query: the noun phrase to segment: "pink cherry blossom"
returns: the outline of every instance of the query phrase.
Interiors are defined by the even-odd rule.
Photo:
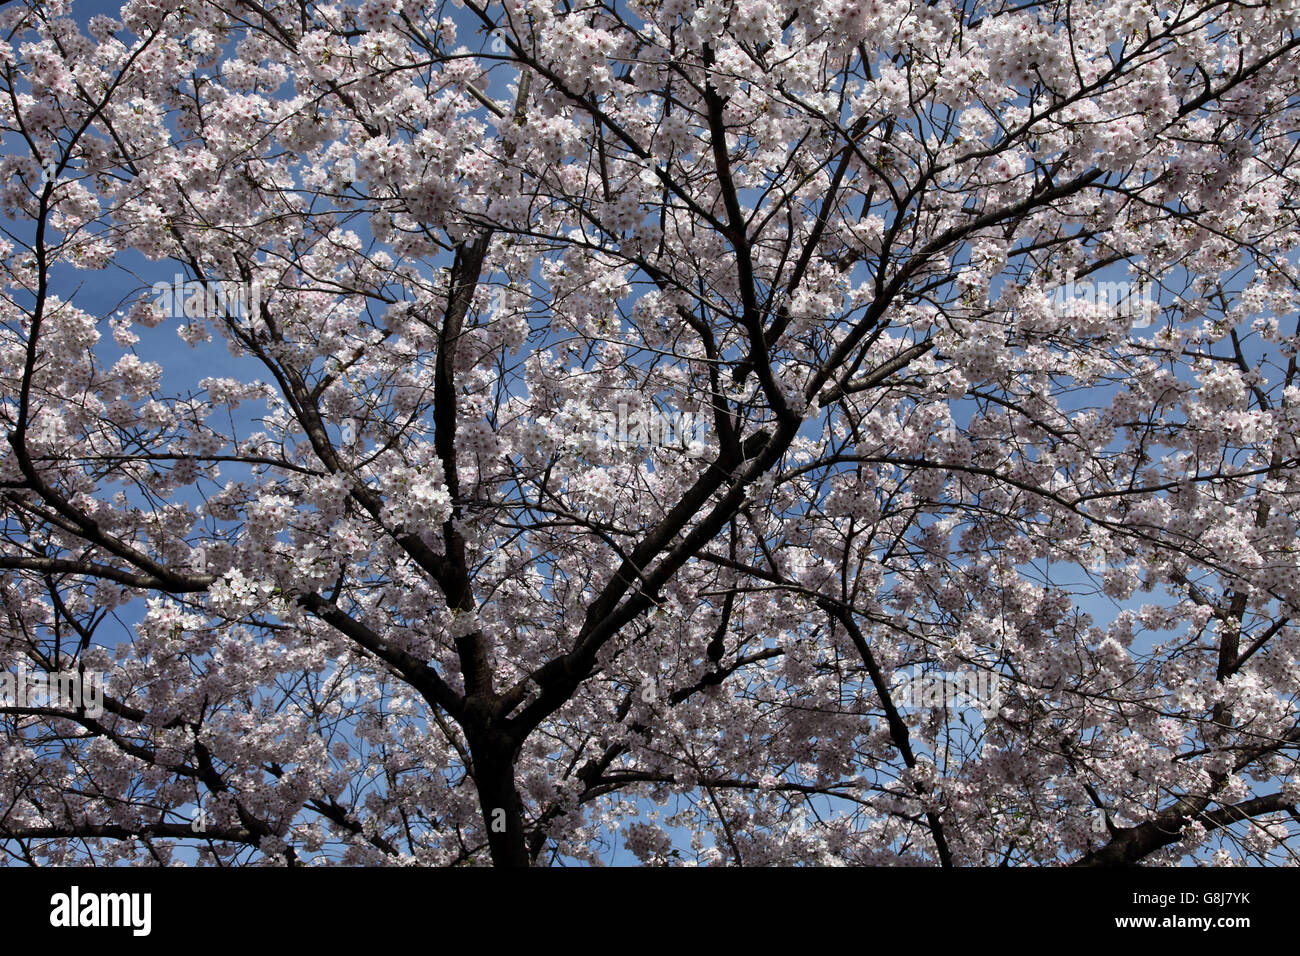
[[[4,7],[3,299],[0,303],[0,670],[96,671],[109,687],[102,715],[0,702],[0,857],[29,863],[124,862],[411,864],[1015,865],[1286,862],[1300,843],[1295,762],[1300,744],[1300,280],[1296,202],[1300,29],[1294,4],[1200,4],[1171,13],[1145,1],[996,10],[875,0],[655,0],[576,8],[513,0],[500,4],[127,1],[115,18],[32,0]],[[946,693],[954,686],[996,687],[996,700]]]

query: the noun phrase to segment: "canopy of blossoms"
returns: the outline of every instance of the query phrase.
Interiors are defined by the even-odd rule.
[[[1289,861],[1297,845],[1300,649],[1299,296],[1300,4],[1145,0],[619,0],[613,3],[252,0],[130,0],[112,17],[49,0],[0,6],[0,670],[0,856],[21,862],[504,865],[573,863],[1013,865]]]

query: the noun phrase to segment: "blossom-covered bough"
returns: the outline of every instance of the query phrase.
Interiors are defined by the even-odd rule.
[[[1296,357],[1300,2],[697,0],[316,3],[309,0],[130,0],[113,20],[52,0],[0,7],[2,176],[0,667],[106,675],[103,705],[0,700],[0,849],[15,862],[497,864],[624,860],[728,864],[1099,864],[1291,861],[1297,841],[1300,664]],[[999,697],[979,708],[897,695],[900,674],[982,674]],[[618,407],[704,423],[682,442],[601,429]]]

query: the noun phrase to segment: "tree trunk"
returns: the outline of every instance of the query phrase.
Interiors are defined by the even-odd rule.
[[[474,768],[473,776],[479,794],[480,804],[487,832],[492,863],[498,867],[528,867],[530,863],[523,821],[523,806],[514,781],[514,768],[509,749],[485,744],[475,747],[471,744]]]

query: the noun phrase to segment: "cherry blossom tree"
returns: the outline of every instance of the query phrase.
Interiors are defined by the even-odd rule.
[[[0,6],[4,300],[0,320],[1,667],[105,677],[103,704],[10,697],[0,709],[0,849],[29,863],[471,864],[643,863],[990,865],[1287,862],[1297,843],[1300,629],[1297,181],[1300,4],[1139,0],[628,0],[624,2],[129,0],[112,18],[50,0]],[[899,679],[969,674],[982,706],[946,692],[900,694]]]

